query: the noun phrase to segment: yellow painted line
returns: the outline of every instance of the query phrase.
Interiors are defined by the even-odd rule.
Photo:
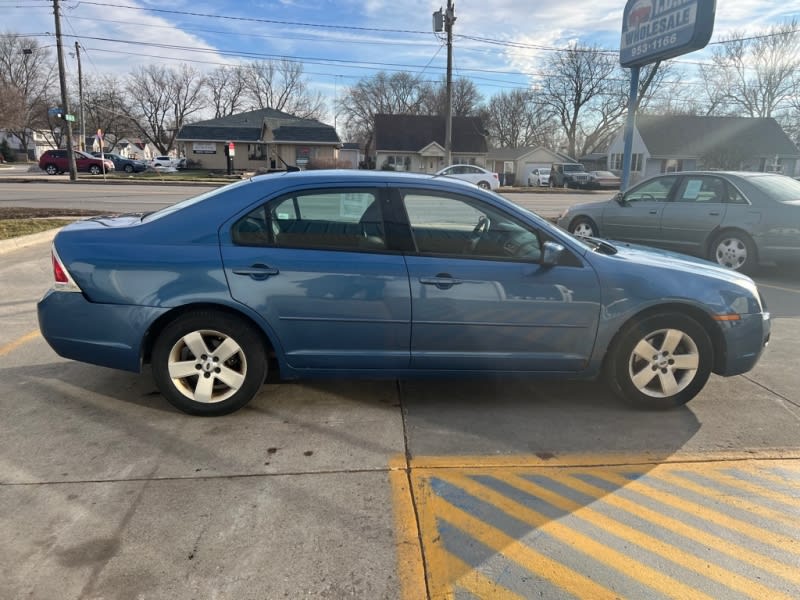
[[[738,489],[744,492],[769,498],[791,506],[796,506],[800,498],[800,493],[796,496],[787,495],[729,475],[716,471],[709,471],[707,472],[702,472],[701,475],[715,481]],[[676,476],[681,476],[677,473]]]
[[[402,600],[419,600],[427,597],[423,564],[423,560],[418,527],[412,500],[412,495],[405,466],[405,457],[394,458],[390,463],[389,479],[391,484],[394,513],[396,549],[398,572]]]
[[[0,348],[0,357],[8,354],[17,348],[26,343],[35,339],[41,335],[38,329],[37,329],[1,347]]]
[[[678,487],[702,495],[771,520],[783,522],[788,525],[797,526],[797,517],[751,502],[744,496],[732,496],[696,483],[683,478],[679,474],[659,471],[658,478],[673,486]],[[702,473],[707,477],[707,473]]]
[[[800,289],[789,288],[770,284],[762,283],[757,283],[757,287],[766,287],[779,290],[791,292],[796,293],[800,293]]]
[[[628,479],[616,473],[601,471],[592,474],[621,488],[625,488],[650,498],[661,503],[738,533],[759,542],[773,546],[778,549],[793,551],[800,549],[798,542],[790,537],[777,534],[753,525],[748,522],[724,514],[700,504],[685,499],[675,494],[651,487],[645,483]],[[659,470],[648,473],[648,476],[658,478]]]
[[[796,566],[788,566],[781,562],[752,551],[742,546],[732,543],[725,539],[687,524],[677,519],[669,517],[611,493],[606,490],[583,482],[569,474],[548,476],[566,486],[628,512],[633,515],[679,534],[741,561],[751,564],[800,586],[800,571]]]
[[[582,574],[539,552],[492,526],[471,515],[433,494],[430,498],[426,508],[431,509],[433,514],[444,519],[494,551],[515,562],[526,570],[536,574],[577,597],[595,600],[619,600],[618,594]],[[432,588],[431,592],[432,598],[440,598],[434,592]]]
[[[656,590],[668,597],[679,599],[688,598],[714,600],[710,596],[636,560],[569,527],[509,498],[505,495],[464,476],[450,474],[444,479],[473,496],[489,503],[517,519],[528,523],[539,532],[543,532],[560,541],[569,547],[627,576],[645,586]]]
[[[792,597],[782,595],[778,592],[740,574],[703,560],[692,554],[597,511],[588,506],[581,505],[550,490],[522,478],[520,473],[509,472],[507,473],[492,473],[492,476],[522,491],[530,494],[576,517],[580,518],[629,542],[665,558],[706,578],[714,580],[734,590],[759,600],[764,598],[792,600]]]
[[[583,467],[606,466],[647,465],[728,462],[766,460],[800,459],[800,450],[771,450],[715,452],[706,454],[680,453],[668,455],[642,453],[644,454],[569,454],[540,457],[536,455],[472,456],[438,456],[416,457],[410,460],[410,467],[415,470],[436,469],[502,468],[523,467],[529,468],[546,467]]]
[[[448,553],[446,560],[449,564],[449,568],[450,572],[460,571],[465,573],[462,577],[453,583],[453,587],[448,592],[453,595],[444,598],[455,598],[455,587],[459,587],[467,591],[473,596],[477,598],[489,600],[526,600],[525,597],[519,595],[486,577],[476,569],[460,560],[459,558]]]

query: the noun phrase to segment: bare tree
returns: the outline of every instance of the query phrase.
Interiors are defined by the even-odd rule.
[[[111,75],[84,77],[84,91],[83,95],[84,107],[84,118],[86,122],[86,131],[92,133],[99,129],[104,132],[106,143],[110,145],[112,150],[118,140],[137,130],[136,124],[129,118],[130,109],[123,91],[124,87],[118,77]]]
[[[466,77],[459,77],[452,82],[452,116],[476,116],[481,107],[483,98],[474,82]],[[420,109],[423,114],[436,115],[446,115],[446,79],[437,84],[430,84],[424,85],[422,90],[423,102]]]
[[[493,96],[490,100],[486,109],[486,126],[493,144],[498,147],[509,148],[515,148],[538,145],[550,145],[553,139],[555,124],[549,107],[537,101],[535,93],[531,90],[513,90],[509,92],[503,91]]]
[[[187,65],[172,69],[157,65],[150,65],[136,70],[129,75],[126,86],[129,102],[123,110],[135,125],[141,135],[156,146],[160,152],[167,153],[173,148],[177,133],[191,115],[205,108],[205,103],[202,93],[205,79],[194,69]]]
[[[325,105],[321,93],[314,93],[309,90],[307,81],[303,78],[303,64],[284,59],[277,61],[257,61],[249,64],[244,70],[244,85],[252,109],[272,108],[302,118],[318,119],[324,117]]]
[[[40,47],[35,39],[23,37],[10,33],[0,34],[0,87],[10,95],[1,97],[3,108],[0,108],[0,115],[5,122],[7,131],[20,140],[23,151],[27,154],[33,129],[42,128],[45,124],[42,113],[46,114],[46,97],[55,80],[54,64],[49,50]],[[16,99],[14,103],[6,98]]]
[[[214,118],[219,118],[237,113],[247,104],[246,94],[247,90],[247,69],[239,65],[234,66],[221,66],[210,73],[206,78],[206,87],[208,95],[215,112]]]
[[[774,25],[760,35],[746,38],[744,32],[733,32],[722,39],[722,43],[714,48],[711,65],[701,67],[700,73],[705,82],[709,105],[714,109],[727,105],[732,113],[753,117],[767,117],[776,116],[776,111],[797,96],[800,91],[800,37],[797,20],[782,24]]]
[[[379,114],[429,114],[424,111],[427,91],[418,75],[407,72],[390,73],[380,72],[373,76],[363,78],[345,92],[338,102],[339,114],[343,115],[344,124],[349,138],[362,142],[365,146],[367,156],[373,139],[374,115]]]

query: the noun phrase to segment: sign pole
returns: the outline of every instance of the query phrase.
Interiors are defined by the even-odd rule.
[[[620,189],[624,192],[629,187],[632,164],[632,149],[638,94],[640,67],[636,66],[631,68],[630,94],[625,128],[624,132],[623,169]]]

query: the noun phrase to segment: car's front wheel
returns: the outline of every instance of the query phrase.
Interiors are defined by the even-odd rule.
[[[578,217],[572,221],[569,227],[569,232],[579,237],[596,237],[598,233],[597,227],[593,221],[586,217]]]
[[[713,345],[707,332],[697,321],[683,314],[671,312],[642,318],[634,322],[622,331],[611,349],[607,366],[607,375],[612,389],[626,401],[636,407],[664,409],[685,404],[700,392],[709,378],[713,363]]]
[[[751,239],[746,234],[735,231],[723,231],[715,238],[710,247],[710,254],[709,259],[726,268],[748,273],[753,271],[757,262],[756,249]]]
[[[267,371],[267,357],[263,342],[253,328],[236,316],[212,311],[198,311],[180,316],[165,327],[156,340],[152,354],[152,366],[154,378],[160,391],[173,406],[186,413],[203,416],[215,416],[231,413],[246,405],[257,393],[265,379]]]

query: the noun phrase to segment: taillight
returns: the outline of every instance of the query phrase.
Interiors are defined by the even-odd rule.
[[[51,255],[54,279],[55,283],[54,284],[53,289],[60,291],[73,292],[81,293],[81,290],[69,274],[69,273],[58,255],[54,245],[51,250]]]
[[[53,268],[54,278],[56,283],[65,284],[69,284],[70,282],[68,277],[62,266],[56,256],[54,249],[51,253]]]

